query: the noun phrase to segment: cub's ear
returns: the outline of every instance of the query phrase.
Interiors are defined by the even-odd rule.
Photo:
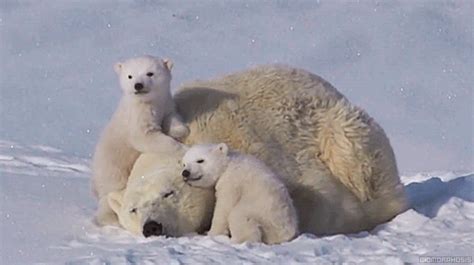
[[[120,191],[118,191],[110,192],[107,196],[107,200],[109,205],[114,212],[118,215],[122,206],[123,201],[124,189]]]
[[[163,60],[163,64],[165,67],[166,68],[170,71],[171,71],[171,68],[172,70],[174,64],[173,63],[170,59],[166,58],[164,59]]]
[[[216,148],[217,150],[225,155],[229,154],[228,153],[228,147],[225,143],[221,143],[219,144],[218,144]]]
[[[122,68],[122,63],[118,62],[120,63],[116,63],[114,66],[114,71],[119,75],[120,75]]]

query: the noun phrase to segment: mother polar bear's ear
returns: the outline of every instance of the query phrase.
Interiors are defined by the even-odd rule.
[[[123,190],[111,192],[107,195],[107,200],[110,207],[118,216],[123,203],[123,198],[125,190],[124,188]]]

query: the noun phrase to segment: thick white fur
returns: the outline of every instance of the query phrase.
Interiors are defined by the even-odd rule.
[[[119,78],[123,94],[116,111],[107,125],[96,147],[92,165],[93,174],[92,181],[92,188],[99,201],[98,209],[96,215],[96,220],[100,225],[117,224],[117,216],[108,206],[105,196],[110,192],[125,188],[130,171],[140,153],[175,153],[181,148],[181,144],[171,137],[178,139],[187,136],[188,130],[175,110],[175,106],[171,96],[170,87],[171,75],[170,71],[172,65],[170,61],[148,56],[130,59],[123,63],[117,63],[114,67]],[[143,84],[143,89],[137,92],[134,86],[138,83]],[[166,129],[161,128],[164,123]]]
[[[150,221],[155,221],[163,226],[163,234],[170,236],[180,236],[194,232],[202,233],[208,230],[210,225],[214,206],[214,192],[210,190],[195,188],[185,184],[181,176],[181,166],[179,162],[185,150],[172,154],[148,154],[140,156],[131,172],[126,189],[109,193],[107,197],[109,205],[118,216],[120,225],[129,231],[137,235],[142,235],[145,222]]]
[[[322,235],[338,233],[349,233],[369,229],[392,218],[406,208],[407,200],[400,180],[394,155],[390,143],[383,130],[363,109],[354,106],[330,84],[321,78],[305,70],[282,66],[267,65],[210,80],[194,82],[180,87],[174,97],[178,111],[191,130],[184,142],[190,145],[208,143],[225,142],[234,150],[253,155],[262,161],[281,177],[289,192],[297,212],[300,232]],[[160,161],[151,158],[146,161],[152,166]],[[200,200],[201,205],[210,205],[212,201]],[[203,224],[210,216],[201,216]],[[146,163],[141,163],[140,167],[147,168]],[[144,158],[151,156],[143,153]]]
[[[252,242],[263,242],[269,244],[283,243],[292,239],[298,234],[297,214],[291,199],[285,186],[278,177],[264,163],[252,156],[235,153],[229,153],[227,145],[223,143],[218,145],[196,145],[190,148],[184,156],[182,161],[184,168],[183,175],[188,183],[192,186],[207,188],[215,188],[217,200],[209,235],[230,235],[233,243]]]

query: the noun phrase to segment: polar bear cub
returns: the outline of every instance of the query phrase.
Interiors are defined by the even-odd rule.
[[[92,168],[93,172],[92,185],[93,192],[98,198],[99,204],[95,219],[100,225],[117,224],[118,220],[116,215],[110,208],[107,202],[106,195],[110,192],[121,190],[125,188],[131,169],[140,153],[175,153],[181,149],[181,143],[172,138],[181,139],[189,133],[187,126],[183,124],[175,109],[175,105],[171,95],[170,87],[172,63],[168,60],[147,56],[130,59],[122,63],[115,64],[114,68],[119,78],[123,94],[119,105],[110,121],[104,130],[98,143],[93,157]]]
[[[263,242],[269,244],[281,243],[293,239],[298,233],[297,214],[285,185],[279,179],[265,164],[253,156],[230,152],[226,143],[221,144],[201,145],[192,146],[185,154],[182,160],[183,166],[182,176],[185,182],[192,186],[206,188],[215,187],[216,195],[216,203],[209,235],[219,235],[223,234],[231,236],[231,241],[235,243],[250,242]]]

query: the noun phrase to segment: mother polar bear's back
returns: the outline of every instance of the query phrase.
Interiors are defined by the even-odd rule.
[[[198,81],[182,86],[175,95],[178,110],[192,131],[185,141],[188,144],[225,142],[235,149],[254,155],[262,160],[281,176],[288,188],[297,209],[302,232],[309,232],[321,235],[326,234],[354,232],[371,228],[390,219],[406,208],[406,199],[403,186],[400,182],[393,150],[382,128],[363,110],[352,105],[346,98],[327,82],[321,78],[307,71],[284,66],[268,65],[206,81]]]

